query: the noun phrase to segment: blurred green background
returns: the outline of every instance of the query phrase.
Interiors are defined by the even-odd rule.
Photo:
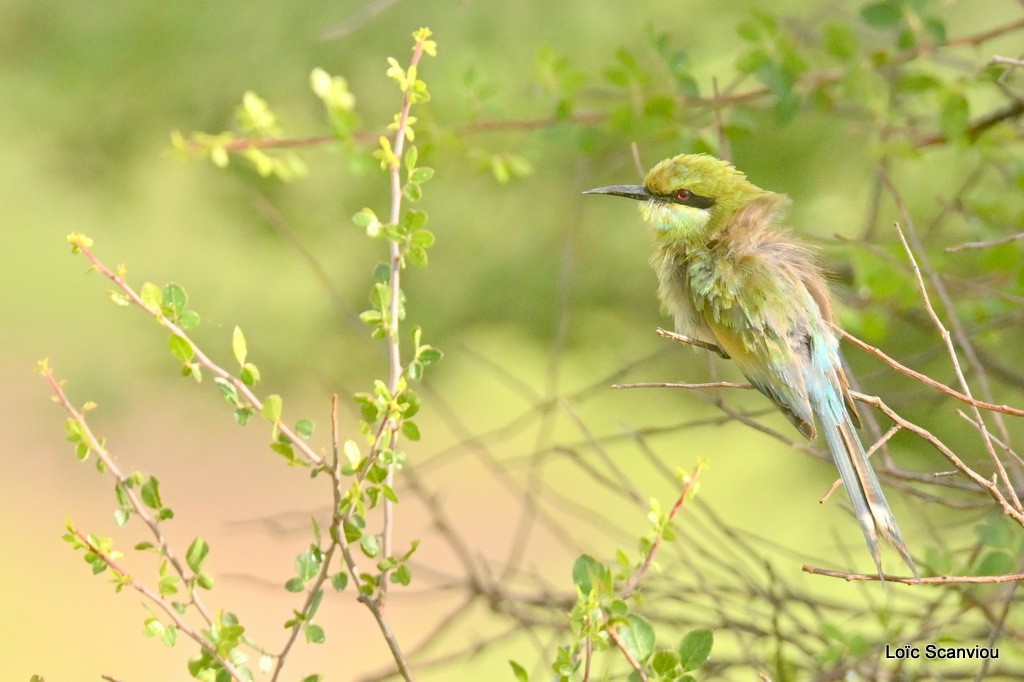
[[[166,500],[178,513],[169,530],[180,544],[200,533],[210,541],[212,570],[220,582],[210,601],[239,612],[257,640],[276,650],[296,599],[280,588],[308,540],[308,517],[323,512],[329,496],[267,451],[264,424],[238,428],[211,387],[182,380],[161,332],[140,313],[111,305],[106,283],[69,252],[65,234],[83,231],[107,265],[125,262],[131,282],[181,282],[203,320],[194,337],[214,357],[229,363],[231,329],[241,325],[268,392],[283,393],[288,415],[312,417],[326,437],[331,393],[363,390],[386,371],[383,350],[356,321],[385,246],[367,239],[349,218],[364,205],[386,213],[387,179],[328,144],[303,151],[311,176],[287,185],[259,178],[236,162],[226,173],[202,162],[182,163],[170,154],[170,131],[227,130],[244,91],[253,90],[270,102],[290,137],[325,134],[322,106],[309,90],[308,73],[317,66],[347,78],[367,131],[381,131],[399,106],[398,92],[384,74],[388,55],[406,60],[413,29],[430,26],[440,51],[421,68],[434,100],[419,111],[425,162],[437,169],[421,203],[438,238],[428,268],[408,271],[409,321],[447,354],[424,388],[423,442],[408,446],[411,459],[431,460],[423,475],[482,556],[504,558],[518,517],[517,502],[478,459],[460,455],[469,436],[486,433],[550,398],[599,386],[576,406],[585,430],[566,413],[535,421],[490,444],[487,455],[520,479],[535,448],[717,415],[698,398],[669,392],[600,390],[600,382],[631,362],[645,361],[628,380],[702,380],[709,370],[705,356],[665,345],[652,331],[661,324],[645,235],[632,205],[579,196],[584,188],[638,179],[629,143],[635,140],[644,166],[715,137],[708,127],[674,137],[659,127],[559,124],[489,130],[459,128],[483,121],[546,119],[556,113],[559,96],[544,85],[557,54],[586,80],[578,113],[622,94],[607,85],[618,47],[643,54],[662,31],[686,54],[693,81],[706,96],[713,76],[729,83],[746,44],[735,30],[752,5],[699,0],[626,4],[532,1],[509,4],[447,0],[379,2],[2,2],[0,26],[0,197],[6,265],[0,269],[0,370],[6,378],[0,419],[5,467],[0,482],[0,526],[7,550],[0,577],[8,603],[2,621],[6,679],[95,680],[101,672],[126,680],[185,680],[185,644],[171,650],[140,635],[146,610],[132,592],[114,596],[60,540],[66,518],[130,547],[142,531],[113,528],[111,482],[76,462],[44,382],[31,371],[46,356],[76,402],[97,401],[92,421],[123,465],[159,475]],[[817,506],[834,473],[741,425],[710,426],[652,440],[668,467],[690,468],[700,455],[712,458],[700,496],[730,523],[812,557],[835,557],[837,542],[865,565],[856,527],[838,504]],[[734,120],[733,158],[755,183],[793,196],[793,225],[819,243],[848,300],[866,256],[830,239],[834,233],[859,236],[867,220],[876,142],[850,117],[808,113],[785,125],[756,110]],[[384,668],[387,653],[366,612],[344,594],[325,617],[329,644],[298,651],[290,680],[315,669],[339,680]],[[607,557],[619,546],[606,535],[568,520],[577,548],[548,533],[533,535],[524,565],[565,591],[576,550]],[[895,169],[913,210],[933,215],[937,199],[957,190],[969,150],[936,151],[926,164]],[[557,462],[543,475],[637,537],[647,525],[643,514]],[[417,642],[448,602],[414,587],[390,602],[399,638]],[[953,35],[969,35],[1019,15],[1018,2],[946,4],[941,12]],[[454,566],[415,501],[398,513],[401,538],[427,537],[417,559],[434,568]],[[671,501],[676,492],[625,446],[606,450],[646,497]],[[790,1],[771,7],[803,27],[856,17],[844,3]],[[487,648],[473,674],[449,671],[431,679],[483,679],[505,674],[507,657],[528,656],[513,646]],[[896,499],[893,506],[917,545],[927,544],[932,523]],[[922,336],[876,329],[875,341],[897,356]],[[505,184],[493,172],[495,160],[510,157],[532,171]],[[294,245],[297,241],[320,262],[332,284],[333,298]],[[856,374],[880,382],[877,364],[848,352]],[[949,245],[979,234],[966,219],[942,236]],[[1016,54],[1019,35],[986,44],[984,52]],[[844,321],[859,326],[873,313],[844,307]],[[983,112],[994,94],[972,94],[973,111]],[[878,224],[885,230],[897,214],[886,204]],[[758,396],[740,396],[740,406],[765,407]],[[942,461],[914,459],[927,471],[944,468]],[[356,416],[347,411],[342,428],[353,434]],[[151,578],[153,566],[138,563],[138,577]],[[1001,198],[1012,223],[1020,208]],[[767,422],[795,438],[781,417]],[[937,425],[966,439],[962,426]],[[472,643],[476,626],[459,636]],[[1019,345],[1004,360],[1011,368]]]

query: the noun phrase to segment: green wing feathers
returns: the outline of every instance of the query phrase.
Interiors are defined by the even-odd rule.
[[[808,249],[790,239],[784,232],[773,227],[763,228],[742,219],[742,215],[704,246],[689,249],[683,254],[684,292],[698,321],[735,362],[751,383],[776,404],[805,437],[814,439],[820,424],[880,575],[882,571],[877,538],[879,534],[890,542],[915,574],[916,569],[854,428],[859,422],[839,353],[838,340],[832,326],[832,312],[825,282]]]

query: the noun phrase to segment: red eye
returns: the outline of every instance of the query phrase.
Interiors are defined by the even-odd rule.
[[[675,194],[676,199],[681,202],[685,202],[690,199],[691,195],[690,191],[686,189],[679,189]]]

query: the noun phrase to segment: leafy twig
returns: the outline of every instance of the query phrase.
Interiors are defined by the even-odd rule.
[[[71,240],[75,249],[83,254],[92,264],[94,269],[115,283],[129,301],[148,313],[174,336],[183,340],[192,348],[195,360],[200,366],[219,378],[229,383],[258,411],[263,411],[264,404],[246,383],[211,360],[197,345],[181,327],[168,317],[158,308],[149,306],[135,290],[127,282],[122,274],[113,272],[93,254],[89,247],[88,240],[80,235],[73,235]],[[321,467],[324,459],[302,438],[283,422],[277,422],[277,430],[287,438],[293,446],[301,452],[310,464]]]
[[[663,533],[659,533],[654,539],[641,565],[630,577],[620,592],[620,597],[627,600],[635,591],[652,565],[663,538]],[[701,471],[702,467],[699,463],[686,478],[684,486],[667,517],[667,523],[671,523],[693,490]]]

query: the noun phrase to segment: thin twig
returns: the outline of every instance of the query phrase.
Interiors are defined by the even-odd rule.
[[[990,576],[940,576],[917,578],[910,576],[880,575],[876,573],[872,574],[851,573],[816,567],[809,565],[803,565],[802,570],[808,573],[843,579],[847,581],[880,581],[909,584],[915,585],[920,584],[974,584],[1003,583],[1024,581],[1024,573]]]
[[[979,400],[958,391],[921,373],[907,367],[891,357],[878,348],[854,336],[838,326],[833,328],[846,340],[877,357],[894,369],[927,385],[941,392],[951,396],[967,404],[994,412],[999,412],[1015,416],[1024,416],[1024,410],[1005,405],[999,405]]]
[[[655,332],[666,338],[707,350],[715,353],[724,359],[730,359],[729,355],[720,347],[713,343],[707,342],[680,334],[661,328],[657,328]]]
[[[723,381],[716,382],[692,383],[658,382],[644,382],[625,384],[612,384],[611,389],[652,388],[671,388],[694,389],[726,388],[745,389],[753,389],[753,385],[747,384]]]
[[[643,562],[636,572],[632,574],[620,592],[620,597],[627,600],[634,592],[650,568],[661,544],[663,534],[659,533],[653,541]],[[686,501],[694,487],[700,474],[702,466],[698,464],[686,478],[685,484],[668,515],[668,523],[671,523]]]
[[[641,681],[645,682],[649,679],[640,664],[633,655],[614,627],[608,627],[607,632],[611,640],[622,653]]]
[[[1013,66],[1024,66],[1024,60],[998,55],[996,55],[991,58],[989,63],[1001,64],[1005,64]]]
[[[262,411],[263,403],[255,394],[250,387],[238,378],[212,361],[198,346],[181,327],[169,318],[158,308],[150,308],[127,282],[123,276],[112,271],[95,256],[87,245],[77,241],[75,246],[92,264],[95,269],[116,284],[131,302],[152,316],[158,323],[172,334],[188,343],[194,354],[194,362],[221,379],[231,384],[240,395],[258,412]],[[304,439],[300,437],[284,422],[279,421],[276,425],[279,432],[288,438],[290,444],[304,456],[309,463],[318,466],[323,465],[323,459]]]
[[[1024,232],[985,241],[970,242],[966,242],[944,249],[948,253],[952,253],[972,249],[983,249],[1005,244],[1024,239]]]
[[[943,455],[959,470],[990,495],[999,505],[1005,514],[1011,517],[1019,524],[1024,526],[1024,515],[1009,502],[995,483],[982,476],[968,466],[946,445],[928,430],[902,417],[877,396],[872,396],[856,392],[850,392],[855,399],[875,407],[905,429],[911,431],[928,442]]]
[[[927,310],[933,322],[943,339],[961,387],[969,399],[973,397],[962,370],[952,341],[952,337],[941,321],[931,304],[921,272],[914,254],[900,226],[896,224],[897,233],[909,259]],[[1015,509],[1024,513],[1015,489],[1009,478],[1002,461],[996,453],[979,409],[972,405],[972,409],[985,445],[1013,502]],[[961,346],[967,354],[971,354],[971,347],[960,330]],[[942,296],[948,312],[954,320],[951,303],[946,296]],[[941,296],[944,291],[936,277],[932,277],[933,284],[938,288]],[[912,227],[908,222],[908,230]]]
[[[93,554],[100,558],[104,563],[115,575],[141,594],[148,600],[160,608],[170,619],[178,630],[184,633],[197,644],[232,676],[232,679],[242,682],[247,679],[232,663],[222,656],[212,644],[200,633],[194,629],[184,620],[173,606],[160,595],[147,587],[138,583],[108,555],[89,541],[88,537],[76,528],[74,534],[89,550]]]
[[[68,414],[78,423],[87,440],[88,447],[103,463],[106,469],[117,481],[121,489],[131,505],[133,512],[146,524],[156,541],[158,553],[165,557],[183,582],[188,583],[195,577],[178,557],[169,543],[158,520],[151,512],[150,508],[140,500],[136,487],[120,469],[115,459],[92,430],[85,418],[84,414],[72,404],[63,389],[62,382],[57,381],[48,366],[42,370],[42,375],[50,385],[57,400]],[[191,601],[207,625],[212,625],[214,621],[197,591],[192,590]]]

